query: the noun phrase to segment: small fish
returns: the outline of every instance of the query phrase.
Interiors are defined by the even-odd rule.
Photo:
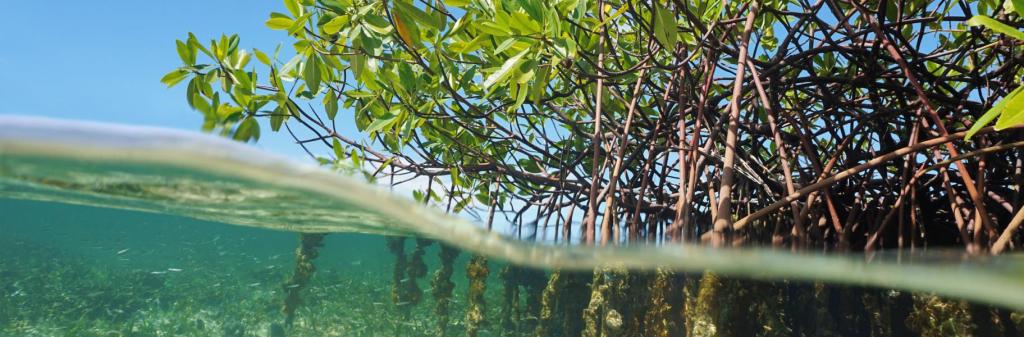
[[[253,287],[261,285],[261,283],[259,282],[255,282],[257,283],[252,283],[248,285],[252,287]]]
[[[167,268],[167,271],[174,272],[180,272],[184,270],[177,268],[176,268]]]
[[[299,284],[291,284],[293,285],[289,285],[284,288],[291,289],[296,288],[300,286]]]
[[[155,275],[160,275],[168,273],[165,271],[153,271],[149,273]]]
[[[116,255],[121,255],[129,251],[131,249],[129,248],[125,248],[127,249],[123,249],[117,252]]]

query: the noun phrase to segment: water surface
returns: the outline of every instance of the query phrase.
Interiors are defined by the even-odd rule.
[[[6,253],[0,264],[0,332],[11,336],[96,335],[193,335],[262,336],[282,332],[300,336],[473,335],[649,335],[685,331],[695,335],[773,335],[898,335],[905,329],[984,335],[979,322],[996,327],[999,333],[1012,333],[1021,316],[1009,310],[1024,310],[1024,260],[1021,256],[969,257],[955,251],[921,249],[913,252],[885,252],[872,257],[763,249],[715,249],[691,244],[602,249],[522,242],[488,232],[467,221],[392,195],[376,186],[213,137],[167,130],[0,116],[0,245]],[[289,325],[280,311],[294,272],[300,233],[326,233],[310,283],[301,287],[302,302]],[[449,295],[436,294],[438,271],[447,269],[454,286]],[[452,247],[458,256],[449,263],[442,263],[440,246]],[[757,324],[729,324],[739,313]]]

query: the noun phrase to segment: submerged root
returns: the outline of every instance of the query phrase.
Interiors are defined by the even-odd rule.
[[[481,326],[485,324],[485,308],[484,293],[486,289],[486,281],[489,271],[487,264],[487,258],[481,255],[474,254],[466,268],[467,274],[469,281],[469,290],[467,299],[466,324],[466,336],[473,337],[477,336]]]
[[[539,320],[538,316],[541,310],[541,298],[548,281],[547,276],[543,271],[532,269],[521,269],[521,279],[520,284],[525,289],[526,297],[526,310],[527,316],[523,318],[522,323],[521,330],[529,332],[535,330]]]
[[[628,289],[628,274],[624,268],[617,268],[605,267],[595,271],[591,287],[590,302],[583,311],[583,318],[584,328],[581,336],[592,337],[606,336],[613,337],[623,335],[627,320],[617,306],[623,305],[621,299],[627,295]]]
[[[910,330],[922,336],[1021,336],[1022,330],[1021,313],[1012,313],[1003,309],[997,309],[987,306],[969,303],[961,300],[942,299],[933,295],[913,295],[913,309],[906,321]]]
[[[590,293],[587,288],[587,281],[591,278],[591,274],[574,272],[563,274],[564,283],[558,301],[559,310],[563,315],[562,320],[563,324],[562,329],[564,336],[581,336],[584,328],[583,321],[580,316],[588,305],[590,297]]]
[[[582,336],[587,337],[595,337],[600,336],[601,318],[605,302],[604,295],[606,286],[604,284],[604,273],[599,270],[594,272],[594,277],[591,286],[591,292],[590,301],[587,307],[583,312],[584,330]]]
[[[285,315],[285,324],[290,326],[294,319],[295,310],[302,302],[300,295],[301,290],[307,286],[312,276],[316,269],[312,261],[318,257],[318,250],[322,245],[322,241],[326,234],[322,233],[305,233],[300,235],[300,244],[296,251],[296,263],[293,275],[288,281],[283,284],[283,289],[286,294],[282,309],[282,311]]]
[[[406,277],[402,279],[404,293],[402,303],[408,306],[414,306],[422,301],[422,291],[419,287],[417,280],[425,276],[427,272],[427,268],[423,258],[427,246],[432,245],[432,241],[427,239],[417,238],[415,247],[412,253],[409,254],[408,262],[406,272]]]
[[[542,292],[540,302],[540,307],[538,313],[538,322],[535,331],[535,336],[548,336],[552,335],[556,316],[556,310],[558,294],[562,292],[564,282],[561,270],[554,270],[551,274],[545,287]]]
[[[503,335],[516,335],[526,332],[535,332],[538,319],[541,309],[541,297],[547,282],[544,272],[535,269],[523,268],[509,265],[501,270],[500,277],[503,282],[503,297],[500,322]],[[522,298],[525,293],[525,302]]]
[[[692,329],[692,335],[698,337],[711,336],[730,337],[749,336],[753,335],[753,329],[750,329],[750,324],[757,318],[746,315],[750,304],[745,295],[746,290],[742,287],[736,286],[735,281],[724,279],[713,273],[706,272],[701,279],[695,306]]]
[[[455,285],[451,280],[454,271],[453,267],[453,263],[459,252],[456,249],[440,243],[440,249],[438,254],[440,262],[440,266],[435,272],[431,283],[433,290],[432,294],[436,302],[434,312],[437,317],[437,332],[436,336],[441,337],[446,336],[447,327],[450,319],[449,312],[449,305]]]
[[[515,312],[519,310],[519,286],[515,271],[512,266],[505,266],[499,274],[503,284],[503,293],[501,310],[500,325],[503,333],[507,334],[512,331],[516,330],[515,322],[519,321],[513,318]]]
[[[682,293],[679,286],[680,280],[675,273],[663,268],[658,268],[650,283],[648,291],[650,300],[650,304],[644,317],[643,324],[644,336],[662,337],[679,336],[682,315]]]
[[[409,290],[410,280],[406,277],[407,267],[407,258],[404,252],[405,244],[405,237],[389,237],[386,239],[388,249],[395,257],[395,263],[393,268],[391,294],[392,303],[396,305],[400,313],[407,318],[409,311],[408,301],[410,289]]]

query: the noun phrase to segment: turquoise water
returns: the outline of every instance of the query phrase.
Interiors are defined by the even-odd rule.
[[[468,222],[394,196],[376,187],[219,139],[166,130],[0,117],[0,300],[0,336],[637,336],[786,336],[1019,335],[1024,317],[1013,310],[1024,310],[1024,257],[968,257],[958,251],[926,250],[881,253],[873,256],[802,253],[768,249],[716,249],[685,244],[607,249],[526,243],[489,233]],[[311,260],[316,269],[300,282],[295,277]],[[319,244],[301,249],[300,242],[316,243],[317,233],[328,233]],[[455,259],[442,264],[441,247]],[[300,301],[285,305],[288,294],[297,294]]]

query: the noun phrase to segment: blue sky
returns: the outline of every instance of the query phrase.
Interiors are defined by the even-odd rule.
[[[203,41],[225,34],[238,33],[242,38],[240,46],[247,49],[254,47],[270,51],[279,43],[289,40],[284,32],[268,30],[264,25],[269,13],[284,7],[278,1],[217,0],[213,1],[116,1],[10,1],[1,6],[6,14],[0,24],[0,79],[0,114],[15,114],[158,126],[198,131],[202,121],[201,114],[190,109],[184,99],[184,85],[169,90],[158,81],[163,75],[180,64],[175,48],[174,39],[184,39],[191,30]],[[304,155],[285,133],[275,134],[266,130],[257,147],[303,159]]]
[[[112,0],[71,2],[12,1],[0,6],[7,15],[0,22],[0,115],[24,115],[166,127],[199,132],[202,121],[201,113],[191,110],[184,98],[185,84],[168,89],[158,80],[181,63],[175,48],[175,39],[186,39],[188,32],[193,32],[201,41],[206,42],[223,34],[240,34],[240,48],[258,48],[269,53],[280,43],[286,43],[282,48],[282,60],[291,50],[286,32],[270,30],[264,23],[272,11],[284,11],[281,1],[216,0],[142,1]],[[300,160],[310,160],[285,131],[273,133],[265,125],[261,138],[254,146]],[[338,116],[338,125],[341,132],[354,139],[362,139],[350,122],[352,114],[343,112]],[[411,189],[426,187],[425,179],[417,179],[409,184],[396,188],[401,196],[411,195]],[[312,147],[313,153],[324,154],[325,147]]]

